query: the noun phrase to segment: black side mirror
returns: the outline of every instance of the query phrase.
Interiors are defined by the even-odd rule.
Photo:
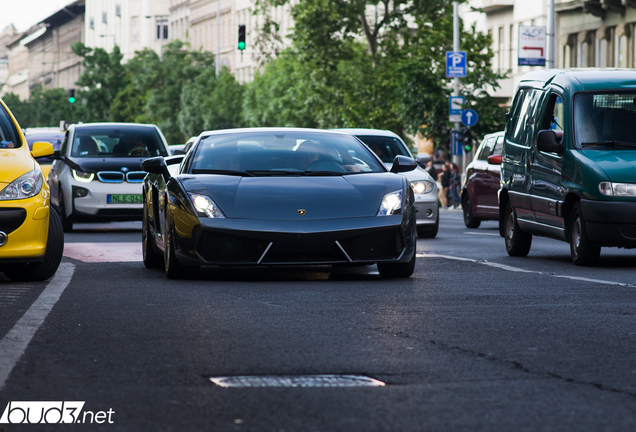
[[[417,168],[417,164],[414,159],[403,155],[399,155],[395,157],[390,172],[394,173],[398,173],[411,171]]]
[[[157,157],[149,158],[144,160],[141,164],[141,168],[145,171],[152,174],[157,174],[162,175],[166,183],[171,177],[166,162],[163,157],[159,156]]]
[[[416,158],[416,162],[421,168],[426,169],[427,165],[430,160],[432,160],[431,156],[425,153],[419,153]]]
[[[53,160],[61,160],[62,158],[61,154],[60,153],[60,149],[54,151],[54,152],[49,158]]]
[[[563,145],[557,140],[557,136],[554,130],[541,130],[538,135],[537,142],[537,147],[539,151],[553,153],[562,154]]]

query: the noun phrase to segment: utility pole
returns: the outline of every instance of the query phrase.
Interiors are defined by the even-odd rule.
[[[218,77],[220,73],[220,25],[221,21],[220,16],[220,4],[221,0],[217,0],[217,49],[215,62],[216,70],[216,76]]]
[[[555,59],[555,49],[556,45],[555,40],[556,36],[555,13],[555,0],[549,0],[548,17],[548,26],[549,36],[548,56],[547,67],[550,68],[556,68]]]

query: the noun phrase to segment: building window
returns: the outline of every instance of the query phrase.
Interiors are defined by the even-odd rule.
[[[132,42],[138,42],[139,40],[139,17],[135,16],[131,17],[131,38]]]
[[[102,23],[107,24],[107,12],[103,12],[102,15]]]
[[[117,4],[116,6],[116,10],[115,14],[117,17],[121,17],[121,4]]]
[[[498,64],[499,72],[501,72],[504,68],[504,28],[499,26],[498,31]]]
[[[514,36],[514,26],[512,23],[509,28],[509,57],[508,68],[511,72],[513,68],[514,48],[513,42]]]
[[[156,36],[157,40],[167,40],[169,35],[169,24],[167,20],[165,19],[161,19],[157,21],[156,26]]]
[[[89,21],[89,29],[94,30],[94,18],[90,18]]]

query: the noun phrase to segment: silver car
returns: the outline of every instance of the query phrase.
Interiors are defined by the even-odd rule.
[[[51,204],[60,214],[65,233],[71,231],[74,222],[125,221],[142,220],[142,183],[146,173],[140,168],[141,162],[150,157],[160,156],[167,157],[169,153],[166,141],[158,127],[154,125],[123,123],[94,123],[71,125],[66,133],[60,148],[53,156],[54,161],[49,176],[49,184],[51,191]]]
[[[439,220],[438,191],[436,183],[430,175],[423,169],[419,167],[412,171],[402,173],[410,183],[414,192],[417,211],[417,229],[418,237],[425,238],[433,238],[438,234]],[[374,129],[339,129],[337,130],[352,134],[369,146],[385,165],[390,169],[396,156],[401,155],[413,157],[408,147],[398,135],[390,131]]]

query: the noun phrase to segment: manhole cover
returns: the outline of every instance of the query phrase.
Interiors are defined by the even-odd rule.
[[[375,387],[386,386],[383,382],[375,379],[363,376],[347,375],[307,375],[305,376],[243,376],[221,377],[211,377],[210,380],[218,386],[223,387]]]

